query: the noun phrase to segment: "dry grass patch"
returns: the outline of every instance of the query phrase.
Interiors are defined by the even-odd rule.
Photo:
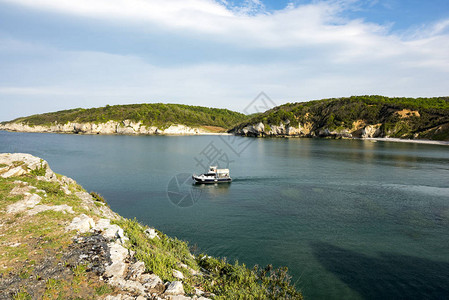
[[[228,131],[225,128],[216,126],[203,126],[200,128],[202,128],[207,131],[213,133],[224,133]]]

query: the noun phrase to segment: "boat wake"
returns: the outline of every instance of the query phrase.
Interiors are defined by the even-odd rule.
[[[271,177],[235,177],[233,178],[233,182],[252,182],[256,183],[263,182],[271,182],[284,181],[289,178],[285,177],[269,176]]]

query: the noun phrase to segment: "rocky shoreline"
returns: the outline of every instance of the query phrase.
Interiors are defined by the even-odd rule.
[[[31,126],[20,123],[12,123],[0,124],[0,130],[15,132],[48,133],[82,134],[93,135],[234,135],[250,137],[276,137],[299,138],[324,138],[347,139],[358,139],[374,141],[396,142],[441,145],[449,145],[449,141],[442,141],[419,139],[394,138],[387,135],[382,135],[380,128],[382,124],[366,125],[354,124],[353,128],[347,128],[336,130],[331,130],[324,128],[317,130],[313,130],[311,124],[305,124],[294,127],[287,124],[274,125],[268,126],[260,122],[254,125],[249,125],[239,129],[235,129],[226,133],[220,132],[210,132],[200,128],[194,128],[183,125],[172,125],[165,129],[160,129],[156,127],[148,127],[138,122],[137,123],[127,120],[121,122],[111,121],[99,124],[91,123],[69,123],[62,125],[58,124],[50,126]]]
[[[147,126],[139,122],[134,122],[130,120],[118,121],[113,121],[111,120],[104,123],[75,123],[69,122],[65,124],[60,124],[56,123],[51,125],[39,125],[33,126],[22,123],[8,123],[0,124],[0,130],[20,132],[56,133],[81,134],[121,135],[193,135],[210,134],[210,132],[202,128],[191,127],[180,124],[172,125],[167,128],[159,128],[155,126]]]
[[[385,132],[381,129],[383,124],[366,125],[362,120],[358,122],[354,122],[350,128],[345,128],[331,129],[324,127],[317,128],[311,123],[300,124],[297,126],[290,126],[289,123],[280,123],[280,125],[267,125],[261,122],[252,125],[248,125],[241,128],[236,128],[230,131],[232,133],[239,136],[258,137],[288,137],[311,138],[324,138],[347,139],[359,139],[400,142],[421,143],[447,145],[449,142],[445,141],[437,141],[424,139],[420,139],[420,134],[415,134],[413,139],[407,138],[395,138],[391,136],[395,133],[393,132]],[[428,130],[437,132],[447,130],[448,125],[446,124]]]

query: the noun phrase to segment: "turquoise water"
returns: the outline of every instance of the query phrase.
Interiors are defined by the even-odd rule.
[[[441,299],[449,297],[449,146],[351,140],[281,139],[260,139],[238,138],[231,140],[213,136],[166,137],[162,136],[96,136],[16,133],[0,132],[0,152],[27,152],[46,159],[54,171],[72,177],[89,191],[99,192],[107,199],[111,207],[120,214],[155,227],[170,235],[186,240],[201,251],[238,260],[248,265],[272,263],[276,266],[288,266],[294,282],[308,299],[383,299],[388,298],[417,299]],[[184,183],[184,175],[179,175],[179,190],[173,178],[178,174],[202,171],[195,158],[207,163],[206,154],[212,156],[211,144],[220,156],[219,165],[226,166],[228,159],[233,183],[216,186],[192,186]]]

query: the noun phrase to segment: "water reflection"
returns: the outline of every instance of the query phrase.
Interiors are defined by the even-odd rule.
[[[217,197],[221,195],[224,195],[229,193],[230,185],[231,187],[232,182],[226,182],[222,183],[207,184],[197,183],[193,183],[192,185],[192,189],[196,190],[201,191],[202,195],[205,195],[211,197]]]

